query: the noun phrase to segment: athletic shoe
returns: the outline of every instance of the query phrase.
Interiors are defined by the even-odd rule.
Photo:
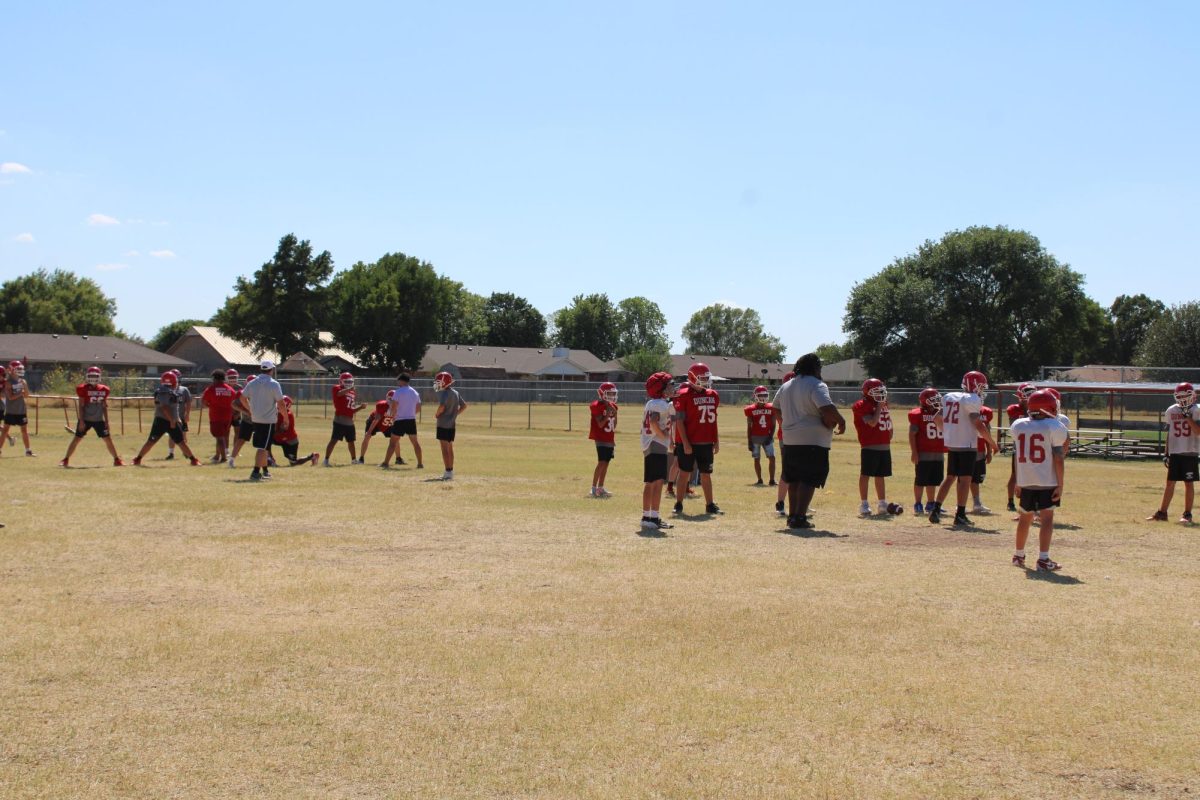
[[[318,463],[319,459],[319,454],[316,452],[312,452],[308,458],[310,465],[315,467]]]
[[[872,515],[869,503],[866,501],[861,501],[859,509],[859,515],[864,517],[868,517]]]
[[[391,467],[390,463],[386,462],[383,462],[378,465],[382,469],[390,469]]]
[[[881,500],[877,502],[876,507],[876,513],[882,515],[890,513],[889,508],[891,504]]]
[[[923,515],[925,512],[922,502],[916,502],[914,505],[914,514],[919,515]]]
[[[595,497],[602,499],[607,499],[612,497],[613,495],[604,488],[600,487],[597,491]]]
[[[271,480],[273,476],[272,476],[270,472],[263,470],[261,475],[264,480]]]
[[[249,477],[249,480],[253,482],[258,482],[262,480],[262,476],[257,472],[252,472]]]
[[[764,484],[763,480],[760,477],[758,480],[757,478],[755,485],[758,486],[763,486]]]
[[[1187,511],[1182,514],[1180,519],[1180,523],[1189,524],[1193,524],[1193,519],[1192,512]]]
[[[672,484],[667,484],[666,495],[673,497],[675,496],[674,485]]]
[[[421,470],[425,469],[425,467],[423,463],[418,463],[416,467],[416,469]],[[399,462],[402,464],[407,463],[402,460]]]
[[[812,523],[804,516],[797,516],[795,517],[789,517],[787,521],[787,527],[790,529],[809,529],[814,527]]]
[[[202,462],[198,458],[192,457],[189,462],[191,466],[197,467],[202,466]]]
[[[220,456],[216,455],[215,455],[210,459],[211,463],[216,464],[221,462],[222,460]]]
[[[69,467],[68,459],[64,457],[58,464],[58,466],[66,468],[67,467]]]
[[[1014,554],[1011,561],[1012,565],[1017,567],[1024,568],[1025,566],[1025,555],[1020,555]]]
[[[454,478],[454,473],[448,470],[443,473],[442,480],[445,481],[452,481]]]
[[[114,459],[113,464],[114,467],[125,467],[125,462],[118,457]]]
[[[775,510],[779,515],[786,516],[785,505],[783,501],[777,501],[775,505]]]
[[[1043,571],[1052,572],[1060,569],[1061,565],[1049,558],[1043,559],[1039,558],[1036,564],[1036,571],[1040,572]]]
[[[658,530],[667,530],[673,528],[673,524],[670,523],[660,518],[655,518],[651,520],[655,525]]]
[[[1017,508],[1013,499],[1009,499],[1007,503],[1006,510],[1009,512],[1016,512]]]
[[[673,507],[673,512],[677,514],[683,514],[683,503],[677,500]]]
[[[775,479],[770,479],[768,485],[772,487],[778,486],[777,485],[777,483]]]
[[[169,450],[168,454],[164,460],[168,461],[173,460],[174,460],[175,456],[174,452]]]
[[[722,513],[719,507],[716,503],[706,503],[705,513],[710,514],[718,514]]]
[[[972,521],[967,517],[965,513],[956,513],[952,523],[955,526],[962,526],[969,527],[973,526]]]
[[[941,508],[935,502],[930,509],[929,516],[929,521],[935,524],[939,524],[941,520]]]
[[[330,463],[329,459],[325,459],[323,462],[323,466],[328,468],[332,466],[331,461]]]
[[[644,530],[658,530],[658,526],[655,520],[647,516],[643,516],[641,519],[641,528]]]
[[[27,457],[36,457],[36,455],[32,450],[28,449],[24,452]]]
[[[402,458],[397,456],[396,461],[395,460],[396,465],[405,465],[408,463]],[[420,468],[424,468],[422,464]]]
[[[1155,512],[1150,516],[1146,518],[1146,521],[1166,521],[1169,519],[1168,514],[1165,510],[1160,510]]]
[[[136,457],[132,460],[132,464],[135,466],[140,466],[142,461],[141,457]]]
[[[973,506],[972,512],[976,514],[982,515],[986,515],[991,514],[991,509],[987,507],[980,503],[978,503]]]
[[[887,503],[886,510],[889,515],[900,515],[903,513],[904,509],[902,505],[894,503]]]
[[[234,469],[235,467],[235,461],[233,457],[229,457],[227,461],[229,469]]]

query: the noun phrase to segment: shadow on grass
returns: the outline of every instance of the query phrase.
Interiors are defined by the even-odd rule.
[[[667,538],[667,533],[665,530],[638,528],[637,535],[642,538],[653,539],[663,539]]]
[[[1082,530],[1081,526],[1073,524],[1067,523],[1060,523],[1056,522],[1053,527],[1056,530]]]
[[[102,469],[106,467],[100,465],[93,465],[81,466],[72,465],[64,468],[64,469],[69,471]]]
[[[243,478],[227,478],[222,482],[234,484],[260,484],[267,485],[271,483],[272,479],[258,480],[252,480],[248,477]]]
[[[453,483],[453,481],[447,481],[440,477],[430,477],[425,479],[421,482],[430,483]]]
[[[814,528],[802,528],[794,529],[786,527],[778,530],[778,532],[798,538],[806,539],[825,538],[849,538],[849,534],[839,534],[826,530]]]
[[[1081,579],[1056,572],[1049,572],[1033,570],[1026,570],[1026,579],[1040,581],[1061,585],[1082,585],[1085,583]]]

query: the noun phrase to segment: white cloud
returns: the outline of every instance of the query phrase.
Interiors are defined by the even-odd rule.
[[[172,251],[168,249],[161,249],[159,250],[153,250],[148,253],[151,257],[165,259],[175,258],[176,254]]]
[[[14,242],[23,243],[34,243],[35,241],[34,236],[30,233],[21,233],[14,237],[13,240]]]
[[[128,269],[129,265],[121,263],[105,263],[96,265],[95,269],[98,271],[115,271]]]
[[[122,254],[123,257],[139,257],[140,255],[139,251],[135,250],[130,250]]]
[[[4,162],[0,164],[0,174],[8,175],[9,174],[31,174],[32,170],[28,167],[22,164],[15,162]]]
[[[118,225],[121,223],[115,218],[104,214],[94,213],[87,218],[87,224],[93,226],[105,226]]]

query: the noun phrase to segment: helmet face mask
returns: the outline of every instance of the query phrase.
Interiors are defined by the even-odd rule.
[[[616,404],[618,397],[618,390],[615,384],[610,382],[604,382],[598,387],[597,392],[599,398],[606,402]]]
[[[965,374],[961,384],[963,391],[980,395],[982,397],[988,390],[988,382],[986,377],[982,372],[976,371],[970,371]]]
[[[18,378],[23,378],[25,375],[25,368],[23,363],[19,360],[10,361],[8,372],[12,375]]]
[[[939,412],[942,408],[942,398],[940,393],[934,388],[926,388],[919,394],[919,402],[921,406],[931,412]]]
[[[236,385],[239,377],[239,375],[236,369],[228,369],[226,372],[225,380],[228,384],[232,385]]]
[[[1182,407],[1186,408],[1191,406],[1195,401],[1195,391],[1193,385],[1188,382],[1184,382],[1177,385],[1174,391],[1174,397],[1177,403]]]
[[[880,379],[874,378],[870,378],[862,385],[862,391],[863,395],[877,403],[882,403],[887,401],[887,390],[885,385]]]
[[[353,388],[354,384],[354,378],[350,372],[342,372],[339,377],[339,383],[342,388]]]
[[[1016,396],[1020,404],[1026,404],[1029,398],[1034,392],[1038,391],[1038,387],[1032,383],[1027,382],[1020,384],[1016,391]]]
[[[438,372],[434,379],[434,387],[435,391],[442,391],[450,387],[454,381],[453,376],[447,372]]]
[[[701,362],[697,362],[688,369],[688,382],[698,387],[706,389],[710,387],[711,383],[711,372],[707,365]]]
[[[88,367],[85,377],[85,382],[90,385],[95,385],[99,384],[101,376],[101,369],[97,366]]]
[[[753,397],[756,403],[761,404],[767,403],[769,399],[769,392],[766,387],[759,385],[753,391]]]

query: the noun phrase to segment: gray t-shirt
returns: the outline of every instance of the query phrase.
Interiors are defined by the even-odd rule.
[[[251,421],[258,424],[276,423],[278,414],[278,402],[284,397],[280,383],[268,374],[262,373],[243,388],[243,394],[251,408]]]
[[[168,420],[177,419],[178,399],[178,392],[176,388],[160,383],[154,391],[155,413],[156,417]]]
[[[178,418],[182,421],[189,412],[192,404],[192,395],[190,391],[186,386],[178,386],[178,401],[177,412]]]
[[[774,399],[775,408],[779,409],[782,417],[782,428],[783,444],[791,446],[806,445],[832,448],[833,431],[824,425],[819,408],[833,404],[827,385],[814,376],[798,376],[787,382],[780,388]]]
[[[457,390],[449,387],[438,394],[439,403],[445,408],[442,414],[436,422],[436,428],[455,428],[456,419],[463,406],[463,402]]]
[[[11,397],[6,397],[5,413],[15,415],[23,415],[27,414],[26,401],[22,393],[25,385],[24,379],[15,377],[10,377],[8,381],[11,393]]]

